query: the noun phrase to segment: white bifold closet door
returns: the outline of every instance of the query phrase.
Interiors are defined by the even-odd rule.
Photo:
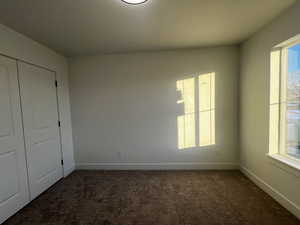
[[[10,216],[20,209],[29,202],[29,195],[27,179],[27,173],[23,135],[20,102],[19,90],[17,76],[17,63],[15,60],[0,56],[0,224]]]
[[[60,137],[58,123],[58,113],[57,98],[55,82],[55,73],[45,69],[41,68],[22,62],[18,62],[19,78],[21,101],[23,117],[24,134],[25,138],[27,161],[29,182],[31,199],[33,199],[64,176],[61,163],[62,156],[61,154]]]

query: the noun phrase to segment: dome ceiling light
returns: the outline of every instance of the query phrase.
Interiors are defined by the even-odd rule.
[[[148,1],[149,0],[120,0],[128,4],[136,5],[141,4],[142,4]]]

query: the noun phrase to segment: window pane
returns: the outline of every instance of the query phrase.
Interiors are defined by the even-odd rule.
[[[287,65],[288,69],[287,78],[286,101],[286,130],[287,134],[286,139],[286,148],[289,155],[295,156],[300,158],[300,137],[299,139],[300,131],[300,43],[289,48],[288,49],[288,61]]]

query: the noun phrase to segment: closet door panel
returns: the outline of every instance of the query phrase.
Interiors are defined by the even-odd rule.
[[[60,139],[58,123],[58,115],[57,100],[55,82],[55,73],[35,66],[24,63],[18,63],[21,98],[23,115],[25,136],[27,160],[31,199],[33,199],[56,182],[62,177],[61,152],[60,143]]]
[[[26,204],[29,202],[29,195],[27,179],[27,172],[25,155],[23,134],[19,93],[17,74],[17,66],[16,61],[2,56],[0,56],[0,223],[2,222],[12,215]]]

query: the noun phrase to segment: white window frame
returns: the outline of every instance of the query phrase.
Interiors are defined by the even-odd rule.
[[[286,127],[287,127],[286,116],[286,86],[288,72],[288,68],[287,63],[288,59],[288,55],[287,53],[289,48],[295,45],[300,44],[300,34],[276,46],[271,50],[271,55],[273,51],[274,52],[279,51],[280,56],[279,65],[279,84],[278,103],[271,103],[271,88],[272,83],[270,82],[269,97],[269,151],[267,155],[273,160],[271,161],[280,167],[280,168],[288,171],[299,177],[300,177],[300,159],[295,157],[290,156],[287,152],[286,145],[287,132]],[[277,139],[272,140],[270,135],[272,131],[271,129],[273,121],[270,120],[271,116],[271,112],[270,110],[272,104],[278,104],[278,130]],[[271,82],[271,71],[270,69],[270,80]],[[272,143],[270,142],[275,141],[279,143]],[[271,69],[272,63],[270,58],[270,60],[271,64],[270,67]]]

